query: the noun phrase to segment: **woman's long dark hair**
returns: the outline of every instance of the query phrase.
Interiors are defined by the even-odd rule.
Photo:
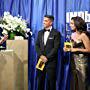
[[[89,38],[90,40],[90,33],[88,32],[87,31],[87,24],[86,23],[81,17],[77,16],[75,17],[73,17],[70,19],[74,21],[74,24],[77,29],[77,31],[81,33],[85,33]]]

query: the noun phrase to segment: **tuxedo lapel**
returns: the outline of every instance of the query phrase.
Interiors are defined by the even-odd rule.
[[[42,43],[44,46],[44,32],[43,30],[41,37],[42,35]]]
[[[41,36],[42,41],[41,39],[41,41],[43,49],[44,49],[44,31],[43,29]]]

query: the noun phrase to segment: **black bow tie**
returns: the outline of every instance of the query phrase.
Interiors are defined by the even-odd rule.
[[[50,32],[50,29],[46,30],[45,28],[44,31],[45,33],[46,31]]]

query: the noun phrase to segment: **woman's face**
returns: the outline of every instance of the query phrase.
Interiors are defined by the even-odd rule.
[[[70,26],[72,30],[76,30],[76,28],[74,24],[74,20],[71,20],[70,22]]]

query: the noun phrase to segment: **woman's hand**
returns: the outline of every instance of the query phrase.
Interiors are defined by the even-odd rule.
[[[72,51],[71,50],[71,48],[68,48],[64,46],[64,49],[63,47],[64,52]]]
[[[80,50],[77,48],[68,48],[64,47],[63,50],[66,52],[70,51],[71,52],[76,52]]]
[[[71,48],[71,50],[69,51],[73,52],[77,52],[78,50],[78,48]]]

